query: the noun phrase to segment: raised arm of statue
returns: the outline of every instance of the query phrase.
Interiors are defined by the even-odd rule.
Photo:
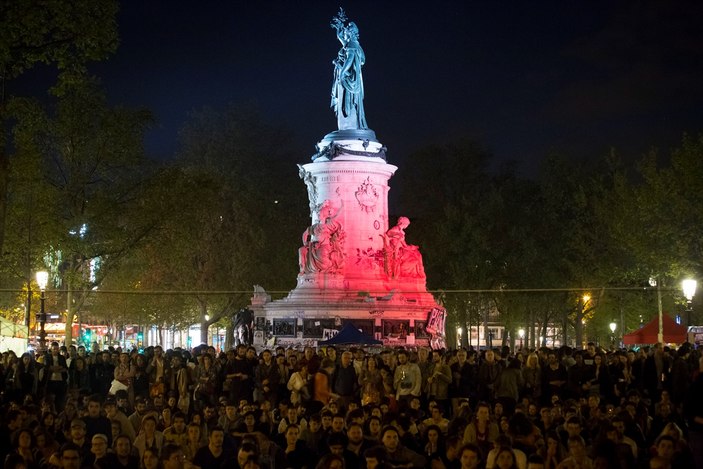
[[[368,129],[363,106],[363,82],[361,69],[365,62],[365,55],[358,41],[359,37],[358,27],[352,21],[345,25],[347,18],[341,8],[339,14],[332,20],[331,27],[335,29],[337,37],[342,44],[342,48],[333,62],[334,66],[334,74],[331,104],[335,111],[337,118],[339,130],[360,129]]]

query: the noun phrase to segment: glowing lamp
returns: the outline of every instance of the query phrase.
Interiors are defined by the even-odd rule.
[[[682,282],[682,287],[683,293],[687,300],[687,301],[691,302],[695,294],[697,286],[697,281],[692,279],[687,279]]]
[[[39,287],[41,291],[45,290],[48,284],[48,279],[49,275],[47,271],[40,271],[36,272],[36,280]]]

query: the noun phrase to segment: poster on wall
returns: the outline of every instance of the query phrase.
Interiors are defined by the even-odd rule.
[[[303,319],[303,337],[308,338],[323,338],[323,331],[326,329],[336,329],[335,323],[335,319],[331,318],[315,318],[311,319]]]
[[[409,329],[410,320],[383,320],[383,333],[384,337],[402,339],[406,339]]]
[[[273,335],[277,336],[288,337],[295,337],[296,327],[296,319],[273,319]]]
[[[430,335],[426,329],[427,321],[421,321],[415,320],[414,327],[414,334],[416,339],[429,339]]]
[[[361,333],[368,337],[374,337],[374,320],[355,319],[353,320],[344,320],[345,324],[350,322],[356,329],[361,331]]]

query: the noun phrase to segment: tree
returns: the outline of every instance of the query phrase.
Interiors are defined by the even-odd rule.
[[[170,200],[177,202],[171,209],[165,211],[157,237],[151,239],[143,253],[151,260],[142,282],[147,287],[190,292],[192,321],[201,324],[201,340],[206,344],[208,327],[224,317],[230,317],[248,301],[248,293],[255,284],[271,285],[282,291],[287,283],[294,281],[297,271],[296,255],[299,233],[305,225],[306,204],[303,199],[305,193],[294,169],[289,137],[283,130],[265,124],[251,111],[230,107],[223,110],[206,109],[195,114],[182,132],[182,148],[175,164],[169,174]],[[287,169],[280,161],[292,161]],[[218,291],[243,293],[213,294]]]
[[[143,208],[150,171],[142,149],[143,135],[151,119],[147,111],[108,107],[98,85],[91,80],[65,87],[63,94],[48,112],[36,102],[26,99],[17,99],[13,105],[18,121],[15,132],[15,144],[19,153],[36,158],[36,167],[41,169],[42,179],[34,188],[49,208],[45,219],[52,222],[47,230],[51,235],[44,239],[49,243],[39,247],[45,259],[51,259],[54,285],[66,291],[66,343],[71,344],[71,325],[74,315],[80,312],[93,291],[128,252],[150,232],[157,220],[157,214]],[[11,223],[24,224],[24,219],[20,216]]]
[[[54,65],[60,73],[61,85],[54,90],[61,93],[63,86],[69,86],[85,74],[85,64],[89,61],[102,60],[115,50],[118,44],[116,17],[118,3],[114,0],[44,0],[39,3],[20,1],[1,2],[0,11],[0,78],[3,92],[0,96],[0,124],[2,128],[0,135],[0,254],[4,253],[5,219],[8,208],[7,192],[9,181],[10,161],[5,131],[9,125],[4,90],[11,90],[11,82],[22,77],[38,63]]]

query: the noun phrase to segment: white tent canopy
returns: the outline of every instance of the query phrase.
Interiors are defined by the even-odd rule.
[[[0,317],[0,352],[3,352],[7,350],[12,350],[19,356],[27,351],[28,326],[17,324],[2,317]]]

